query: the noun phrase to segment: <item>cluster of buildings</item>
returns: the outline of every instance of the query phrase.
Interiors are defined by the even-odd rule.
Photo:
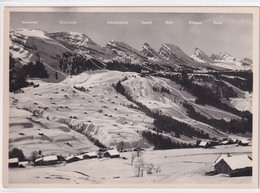
[[[9,167],[25,167],[30,165],[39,166],[50,165],[54,165],[60,163],[67,162],[65,163],[70,163],[86,159],[100,158],[103,157],[114,158],[118,158],[120,157],[120,153],[115,149],[111,150],[107,150],[102,152],[96,152],[84,153],[76,155],[72,155],[65,157],[58,155],[52,155],[40,157],[34,160],[34,162],[26,161],[19,161],[19,159],[17,158],[10,158],[9,161]]]
[[[252,158],[244,154],[245,155],[236,155],[232,156],[228,153],[229,154],[222,154],[215,160],[213,164],[214,170],[210,172],[207,172],[206,175],[211,175],[222,174],[230,176],[228,177],[243,176],[252,176]],[[248,146],[251,142],[250,140],[246,139],[224,139],[226,140],[218,141],[219,142],[207,140],[209,141],[201,141],[198,145],[199,147],[204,148],[211,148],[212,146],[221,145],[225,145],[234,144],[244,146]]]
[[[18,158],[9,158],[9,167],[26,167],[30,165],[39,166],[54,165],[60,163],[65,163],[63,162],[70,163],[75,162],[86,159],[91,159],[104,157],[113,158],[120,158],[120,153],[115,149],[111,150],[106,150],[97,152],[83,153],[76,155],[72,155],[64,157],[57,155],[53,155],[41,157],[36,159],[33,163],[28,161],[19,161]],[[235,155],[231,156],[228,152],[227,154],[221,154],[213,163],[214,170],[205,174],[209,175],[224,174],[230,177],[241,176],[252,176],[252,158],[245,154],[241,155]],[[206,147],[208,143],[206,142],[201,142],[199,146]],[[240,143],[248,145],[248,141],[244,141],[240,140],[242,141],[237,141],[237,143],[241,142]],[[224,140],[222,144],[228,144]]]
[[[220,145],[224,145],[235,144],[243,146],[245,146],[249,145],[250,141],[247,139],[239,139],[241,140],[235,139],[225,139],[225,140],[217,142],[215,141],[206,140],[208,141],[202,141],[197,145],[200,147],[205,148],[209,148],[213,146]]]

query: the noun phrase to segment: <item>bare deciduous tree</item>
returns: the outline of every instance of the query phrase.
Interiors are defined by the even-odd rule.
[[[141,155],[139,158],[138,156],[135,163],[136,175],[138,177],[143,177],[143,172],[145,168],[144,160],[143,159]]]

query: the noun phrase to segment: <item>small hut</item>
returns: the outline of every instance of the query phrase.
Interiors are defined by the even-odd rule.
[[[48,156],[37,158],[34,163],[36,163],[34,164],[38,166],[43,165],[53,165],[58,163],[58,156],[54,155],[50,156]]]
[[[107,150],[106,152],[104,152],[103,156],[105,157],[116,158],[120,157],[120,153],[115,149],[111,150]]]
[[[65,158],[65,161],[68,163],[70,163],[74,162],[79,161],[79,158],[73,155],[71,156],[69,156]]]
[[[199,147],[207,148],[210,147],[210,143],[207,141],[202,141],[199,143]]]
[[[19,162],[18,158],[10,158],[8,162],[9,164],[10,169],[12,167],[18,167],[18,162]]]
[[[43,157],[43,165],[50,165],[57,164],[58,160],[58,157],[55,155],[51,155],[53,156],[49,156]]]
[[[23,168],[24,168],[29,165],[29,162],[27,161],[22,161],[18,163],[18,167]]]
[[[246,139],[242,139],[238,141],[238,145],[247,146],[249,143],[250,142]]]
[[[216,173],[221,173],[226,174],[231,177],[238,176],[251,176],[252,174],[252,160],[246,155],[241,155],[237,156],[225,156],[219,157],[214,165],[214,169]]]
[[[221,142],[222,145],[226,145],[230,144],[229,140],[225,140]]]
[[[36,159],[35,160],[34,162],[36,166],[39,165],[43,165],[43,158],[41,157]]]
[[[76,155],[76,156],[79,160],[83,160],[84,158],[84,156],[82,155]]]
[[[150,71],[146,70],[141,70],[141,76],[143,77],[149,75]]]
[[[97,156],[98,156],[96,152],[91,152],[89,153],[85,153],[83,156],[84,159],[88,159],[97,158]]]

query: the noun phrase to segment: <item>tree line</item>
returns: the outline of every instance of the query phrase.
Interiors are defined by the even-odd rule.
[[[20,62],[14,59],[10,56],[9,59],[9,69],[10,67],[9,76],[9,91],[12,92],[16,91],[24,87],[26,87],[30,85],[33,85],[33,83],[29,83],[27,80],[28,77],[35,78],[48,78],[49,76],[49,74],[47,72],[43,63],[38,60],[34,62],[29,62],[28,65],[23,65],[19,63]]]
[[[237,87],[244,91],[252,92],[253,90],[253,72],[250,70],[246,71],[240,70],[242,71],[238,71],[222,72],[221,74],[216,72],[211,72],[210,74],[214,75],[214,77],[220,80],[224,80]]]
[[[206,117],[195,111],[194,107],[186,102],[182,105],[188,110],[186,111],[189,116],[190,117],[196,120],[210,125],[224,132],[235,133],[240,133],[244,134],[244,133],[248,132],[252,133],[252,115],[250,112],[246,111],[244,113],[243,118],[239,119],[231,119],[230,121],[226,121],[223,119],[216,119],[212,118],[210,119]]]
[[[143,130],[142,135],[149,143],[153,144],[155,150],[169,149],[184,148],[191,148],[195,147],[194,145],[183,143],[176,142],[172,141],[169,137],[161,136],[163,135],[153,133],[149,131],[144,131]]]
[[[153,91],[157,92],[170,94],[170,90],[167,88],[163,86],[159,87],[161,86],[154,86],[152,87]]]

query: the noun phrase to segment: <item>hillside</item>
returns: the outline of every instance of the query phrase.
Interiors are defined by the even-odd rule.
[[[15,30],[10,32],[10,120],[10,147],[18,147],[23,149],[27,156],[32,152],[32,144],[35,150],[41,149],[49,154],[56,153],[74,154],[84,151],[93,151],[99,148],[115,148],[120,142],[124,142],[126,148],[133,148],[137,147],[158,149],[195,147],[202,140],[208,140],[216,142],[233,137],[239,138],[244,135],[251,137],[252,133],[252,87],[253,83],[250,59],[241,60],[225,53],[209,57],[197,47],[193,56],[189,57],[180,47],[173,44],[163,44],[159,51],[154,50],[148,43],[144,44],[140,52],[125,42],[109,41],[105,47],[101,47],[85,34],[73,32],[59,32],[49,33],[38,30]],[[232,71],[228,70],[232,65],[244,67]]]
[[[142,131],[147,131],[154,132],[154,123],[155,119],[159,121],[158,117],[148,113],[147,109],[152,112],[166,115],[179,122],[186,125],[191,129],[188,134],[173,127],[171,132],[164,130],[161,134],[177,143],[195,144],[197,139],[209,138],[220,139],[228,137],[224,132],[207,123],[194,119],[191,115],[187,113],[187,107],[183,104],[188,103],[199,113],[204,116],[218,120],[240,120],[239,116],[230,112],[208,105],[203,105],[195,103],[196,98],[188,92],[184,90],[182,86],[166,78],[153,76],[145,77],[140,76],[140,74],[131,72],[107,71],[100,71],[86,72],[76,76],[68,77],[61,83],[48,83],[33,81],[40,86],[24,88],[22,93],[11,93],[10,98],[10,106],[12,114],[10,125],[10,145],[15,147],[17,146],[21,148],[26,152],[31,151],[31,143],[35,144],[35,149],[41,149],[45,152],[54,153],[58,153],[58,150],[70,153],[89,149],[91,142],[97,145],[98,143],[108,147],[115,147],[123,140],[127,147],[132,148],[138,145],[145,148],[152,146],[142,138]],[[120,81],[131,99],[119,92],[113,85],[116,85]],[[85,137],[90,140],[85,142],[90,144],[81,149],[82,145],[76,145],[79,139],[83,139]],[[39,141],[48,142],[48,146],[37,145]],[[29,125],[28,128],[18,127],[20,125]],[[59,149],[65,145],[68,148],[63,150]],[[44,133],[44,137],[38,134],[40,131]],[[160,91],[159,88],[164,88],[165,92]],[[57,147],[49,149],[49,145]],[[176,131],[181,134],[178,137]],[[74,136],[71,140],[69,136]],[[67,141],[71,145],[66,145]]]

